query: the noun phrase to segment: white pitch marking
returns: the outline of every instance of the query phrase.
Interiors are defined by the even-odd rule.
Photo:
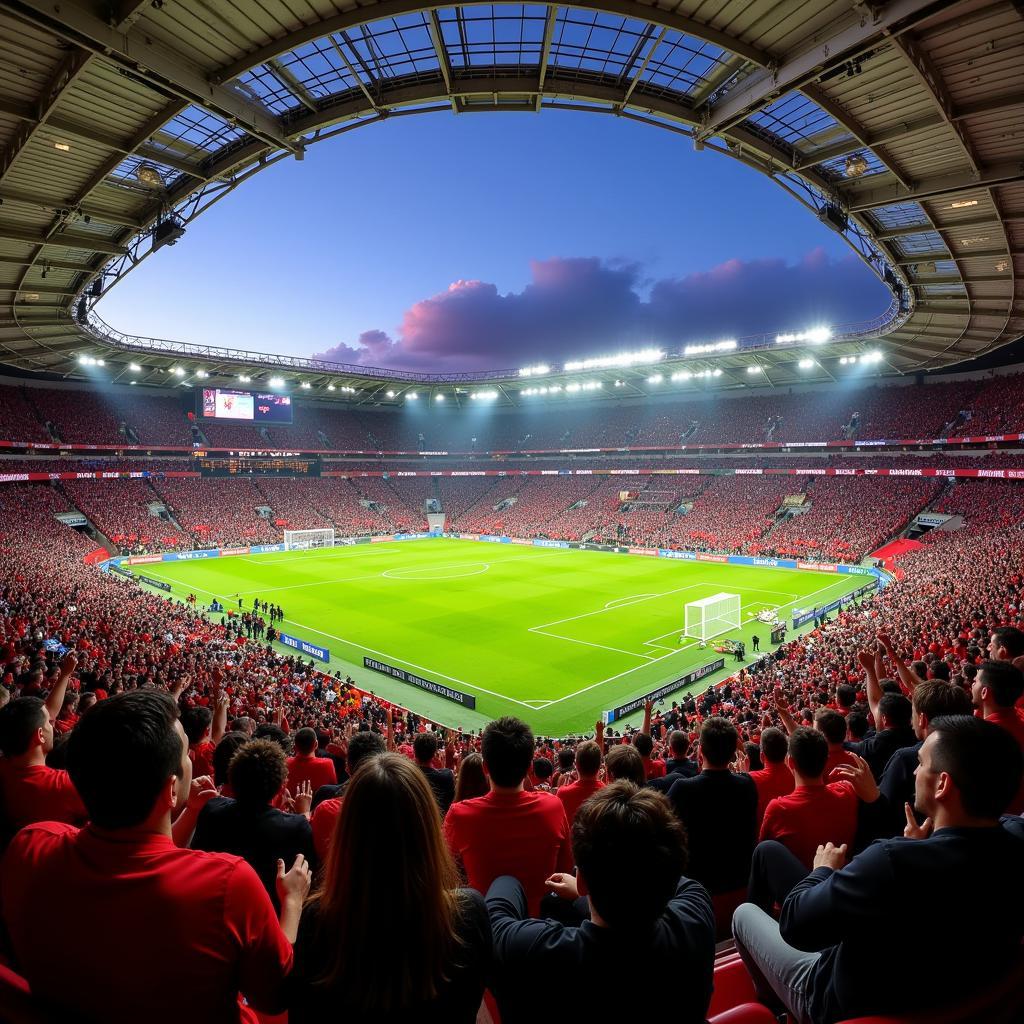
[[[610,611],[616,610],[649,600],[683,592],[692,589],[707,587],[708,583],[698,583],[661,593],[646,595],[641,595],[631,598],[625,599],[614,608],[605,607],[588,612],[541,624],[536,627],[528,627],[532,629],[543,629],[566,622],[573,621]]]
[[[635,658],[642,658],[650,661],[654,659],[650,656],[614,647],[547,632],[539,627],[527,628],[530,632],[560,640],[579,644],[628,655]]]
[[[550,701],[552,705],[577,696],[606,683],[614,681],[639,670],[645,666],[637,666],[590,685],[572,693]],[[796,600],[804,601],[833,588],[840,582],[846,581],[838,580],[810,594],[802,596]],[[680,646],[679,651],[673,651],[668,654],[652,659],[651,664],[657,663],[694,646],[694,644]],[[789,607],[787,605],[780,605],[779,608]]]
[[[391,580],[411,582],[427,582],[439,580],[468,578],[485,573],[491,568],[491,564],[486,562],[462,563],[466,567],[474,565],[483,567],[473,572],[424,576],[400,576],[390,575],[394,573],[422,573],[435,572],[437,568],[445,568],[428,566],[415,569],[399,568],[385,570],[378,575]]]
[[[603,609],[612,609],[621,603],[626,602],[631,602],[635,600],[645,599],[660,596],[656,594],[646,594],[631,595],[626,597],[615,599],[606,603]]]

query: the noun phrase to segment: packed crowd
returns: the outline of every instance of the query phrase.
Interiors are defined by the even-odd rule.
[[[930,438],[1024,431],[1021,375],[977,379],[866,387],[788,393],[714,394],[632,406],[595,403],[498,412],[484,419],[466,416],[464,409],[443,409],[360,412],[295,401],[292,424],[255,425],[195,419],[193,393],[139,395],[132,389],[101,391],[0,387],[0,440],[52,441],[46,423],[64,443],[192,445],[205,442],[217,447],[380,451],[522,451],[569,448],[829,440]]]
[[[758,998],[801,1024],[832,1024],[858,1015],[941,1006],[993,987],[1019,962],[1024,920],[1022,777],[1024,662],[1024,488],[996,480],[953,485],[936,506],[966,517],[965,530],[934,534],[906,560],[906,580],[839,613],[709,690],[646,709],[642,724],[558,739],[535,736],[514,718],[494,721],[481,734],[451,733],[246,637],[258,608],[204,615],[190,604],[167,602],[80,562],[85,539],[55,521],[62,497],[50,487],[11,484],[0,492],[0,801],[7,851],[0,880],[8,959],[48,1009],[97,1021],[240,1021],[286,1009],[293,1024],[340,1012],[357,1021],[475,1020],[486,988],[503,1021],[629,1011],[636,994],[608,978],[673,978],[673,1019],[696,1024],[710,1012],[716,939],[731,933]],[[60,921],[61,942],[76,954],[53,970],[52,934],[39,921]],[[998,887],[998,899],[978,898],[979,864]],[[957,971],[937,969],[934,949],[956,948]]]

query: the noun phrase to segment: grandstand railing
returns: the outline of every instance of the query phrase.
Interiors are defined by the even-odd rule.
[[[81,326],[99,341],[111,347],[132,353],[154,353],[252,365],[261,365],[307,372],[314,372],[436,384],[520,380],[519,369],[471,371],[444,374],[392,369],[318,359],[256,352],[249,350],[161,339],[124,333],[107,323],[91,308]],[[884,312],[867,321],[832,326],[832,341],[853,341],[877,338],[898,327],[909,315],[894,298]],[[778,332],[773,331],[739,338],[736,349],[729,353],[765,350],[777,351],[780,347],[776,340]],[[666,351],[666,359],[670,360],[681,352]]]

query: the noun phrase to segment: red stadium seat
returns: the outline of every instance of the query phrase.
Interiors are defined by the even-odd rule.
[[[778,1024],[777,1019],[773,1013],[762,1004],[754,1002],[741,1004],[723,1013],[709,1017],[710,1024]]]
[[[738,906],[746,900],[747,892],[746,887],[728,892],[711,895],[715,919],[715,933],[716,943],[731,938],[731,922],[733,914]]]

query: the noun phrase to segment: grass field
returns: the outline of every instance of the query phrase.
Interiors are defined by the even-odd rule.
[[[498,715],[511,713],[527,719],[539,734],[556,735],[591,728],[601,713],[718,657],[689,639],[680,645],[684,604],[723,591],[741,594],[744,626],[728,636],[748,639],[756,631],[767,648],[769,628],[750,620],[763,608],[775,608],[783,619],[797,609],[825,603],[861,586],[863,577],[619,555],[587,550],[559,550],[448,539],[428,540],[140,565],[134,570],[172,584],[172,597],[194,591],[202,602],[215,595],[236,609],[239,594],[248,610],[257,596],[283,606],[283,631],[331,649],[331,668],[349,672],[362,686],[443,723],[471,730]],[[362,667],[364,654],[476,696],[476,712]],[[728,659],[725,673],[737,667]]]

